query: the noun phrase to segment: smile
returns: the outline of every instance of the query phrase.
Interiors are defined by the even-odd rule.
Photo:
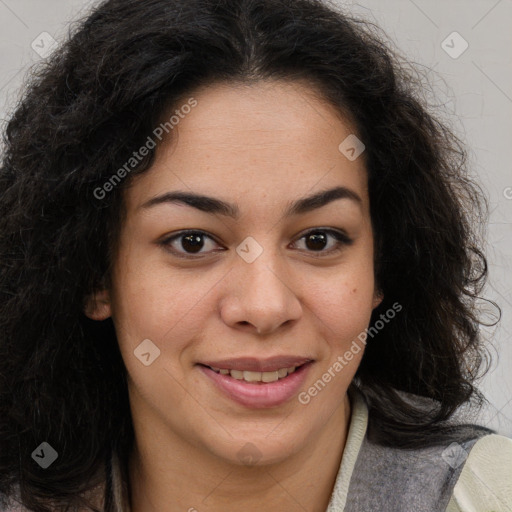
[[[229,375],[233,378],[239,380],[243,380],[246,382],[251,382],[256,383],[260,382],[267,383],[273,382],[285,378],[296,370],[297,367],[294,366],[286,368],[282,368],[276,371],[268,372],[261,372],[233,370],[210,367],[214,372],[224,375]]]
[[[275,407],[285,403],[298,393],[303,386],[313,362],[309,361],[299,366],[284,367],[277,370],[263,372],[212,367],[200,363],[198,367],[211,385],[213,390],[215,390],[231,400],[246,407],[257,409]]]

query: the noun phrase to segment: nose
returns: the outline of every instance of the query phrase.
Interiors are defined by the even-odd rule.
[[[270,334],[278,330],[281,325],[295,323],[302,316],[302,306],[296,290],[298,284],[293,282],[288,274],[278,262],[279,255],[272,254],[268,251],[264,251],[253,263],[248,263],[239,257],[234,264],[237,268],[232,270],[221,305],[220,311],[221,317],[226,324],[233,328],[251,329],[260,334]]]

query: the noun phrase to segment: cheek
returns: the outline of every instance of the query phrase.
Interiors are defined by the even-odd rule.
[[[368,327],[373,309],[374,286],[373,269],[362,266],[336,278],[334,276],[327,280],[320,286],[316,286],[309,295],[308,307],[313,311],[325,338],[340,350],[347,346]]]
[[[174,271],[170,268],[154,263],[136,264],[139,260],[133,259],[133,263],[127,264],[125,272],[119,272],[115,285],[113,315],[116,326],[120,333],[120,343],[132,351],[143,339],[151,339],[162,351],[178,351],[184,348],[189,341],[200,334],[205,316],[212,314],[212,305],[208,303],[209,297],[208,293],[219,279],[219,276],[210,276],[206,273],[200,275],[192,270],[186,273]]]

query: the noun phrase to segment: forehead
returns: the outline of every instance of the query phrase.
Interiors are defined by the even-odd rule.
[[[195,90],[183,98],[182,105],[189,104],[192,97],[195,102],[194,108],[180,110],[180,102],[162,116],[163,123],[174,115],[173,128],[158,147],[153,164],[149,171],[137,177],[127,196],[128,205],[134,208],[152,196],[176,189],[226,197],[235,194],[273,201],[287,200],[285,195],[300,196],[322,189],[341,185],[354,189],[366,201],[367,178],[363,154],[352,162],[339,149],[340,144],[356,132],[350,122],[342,117],[338,111],[320,97],[315,89],[303,82],[266,81],[248,85],[221,83]]]

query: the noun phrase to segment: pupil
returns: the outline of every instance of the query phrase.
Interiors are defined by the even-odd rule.
[[[199,252],[203,245],[202,234],[190,234],[182,237],[182,245],[183,249],[189,252]],[[314,232],[309,235],[306,240],[307,247],[313,250],[321,250],[325,247],[326,243],[326,238],[324,233],[318,232]]]
[[[191,234],[185,235],[182,239],[182,247],[189,252],[199,252],[203,245],[202,236],[201,234]],[[189,247],[186,245],[189,244]]]
[[[307,243],[308,248],[315,250],[320,250],[324,248],[326,243],[326,239],[325,234],[324,234],[320,232],[314,232],[309,235],[306,240],[306,245]],[[313,247],[311,247],[311,243],[309,242],[313,242]]]

